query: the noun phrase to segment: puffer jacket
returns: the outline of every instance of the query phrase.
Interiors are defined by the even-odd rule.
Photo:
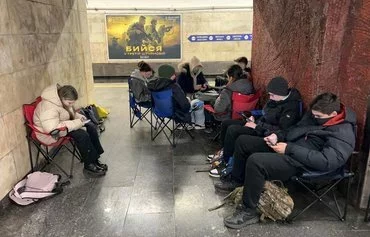
[[[294,88],[291,88],[287,99],[280,101],[275,101],[269,100],[266,104],[263,109],[264,115],[256,121],[257,126],[256,126],[255,130],[259,136],[266,136],[275,131],[282,129],[287,129],[292,126],[296,124],[300,119],[302,114],[301,108],[302,104],[302,99],[300,94],[298,90]]]
[[[216,113],[214,116],[216,120],[221,121],[228,119],[231,119],[232,111],[232,93],[234,92],[238,92],[244,94],[252,94],[254,91],[252,84],[249,80],[245,79],[240,79],[227,86],[227,87],[222,90],[220,94],[216,100],[214,105],[214,109]]]
[[[33,118],[34,126],[40,131],[45,133],[49,133],[55,129],[65,127],[67,127],[69,133],[70,132],[82,128],[83,124],[81,120],[82,115],[74,112],[72,107],[70,109],[75,115],[75,119],[70,120],[70,115],[68,111],[64,108],[60,99],[57,92],[57,85],[51,85],[43,90],[41,95],[42,99],[40,103],[36,107]],[[39,133],[36,133],[37,138],[42,142],[48,145],[58,141],[51,136]],[[59,134],[61,136],[65,136],[67,133],[67,131]]]
[[[287,146],[285,152],[291,159],[287,160],[294,165],[306,167],[310,170],[329,171],[336,170],[345,164],[355,147],[355,134],[356,114],[350,109],[346,108],[342,104],[340,113],[331,119],[323,125],[318,125],[315,120],[311,112],[307,112],[300,122],[295,126],[287,130],[283,130],[276,132],[279,141],[283,141],[287,142]]]
[[[147,87],[147,79],[143,77],[138,69],[136,69],[131,73],[130,78],[130,87],[137,103],[151,101],[151,94]]]

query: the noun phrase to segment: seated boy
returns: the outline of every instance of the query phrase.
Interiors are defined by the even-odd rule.
[[[310,109],[298,124],[290,129],[276,132],[264,138],[247,135],[243,135],[238,138],[236,142],[234,157],[234,164],[232,172],[231,179],[222,183],[216,183],[214,187],[218,190],[230,191],[244,183],[243,200],[243,205],[237,209],[233,215],[225,218],[224,223],[227,227],[234,228],[240,228],[258,222],[259,218],[256,209],[259,198],[266,180],[279,180],[286,181],[303,170],[324,171],[333,171],[343,166],[353,151],[355,146],[355,132],[354,130],[356,119],[354,112],[340,104],[339,98],[335,95],[331,93],[325,93],[316,97],[311,104]]]

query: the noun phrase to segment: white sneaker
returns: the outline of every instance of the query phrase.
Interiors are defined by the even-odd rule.
[[[201,130],[205,129],[205,125],[199,125],[195,124],[194,126],[195,130]]]
[[[213,177],[218,178],[220,177],[220,173],[218,169],[216,168],[209,171],[209,176]]]
[[[187,130],[193,130],[195,128],[193,124],[188,124],[186,127]]]

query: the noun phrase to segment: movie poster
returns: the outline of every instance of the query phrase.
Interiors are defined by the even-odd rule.
[[[181,59],[181,15],[106,15],[106,22],[108,42],[108,49],[109,59]]]

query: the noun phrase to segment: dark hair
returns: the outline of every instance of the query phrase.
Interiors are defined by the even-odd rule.
[[[78,98],[78,94],[76,90],[73,86],[69,85],[65,85],[63,86],[58,88],[58,90],[57,90],[59,98],[64,99],[73,100],[77,100]]]
[[[311,106],[311,110],[315,110],[325,114],[330,114],[335,111],[338,112],[340,112],[340,101],[338,97],[335,94],[331,93],[325,93],[318,95],[312,102],[310,108]]]
[[[233,78],[234,80],[235,81],[243,78],[243,72],[242,68],[238,65],[232,65],[232,67],[231,65],[227,71],[226,70],[226,75]]]
[[[145,21],[146,17],[144,16],[140,16],[139,19],[144,19]]]
[[[140,61],[137,66],[138,66],[139,70],[139,71],[144,72],[154,71],[150,66],[150,65],[143,61]]]
[[[246,64],[247,66],[248,62],[248,59],[245,57],[240,57],[234,60],[234,61],[238,63],[242,62]]]

